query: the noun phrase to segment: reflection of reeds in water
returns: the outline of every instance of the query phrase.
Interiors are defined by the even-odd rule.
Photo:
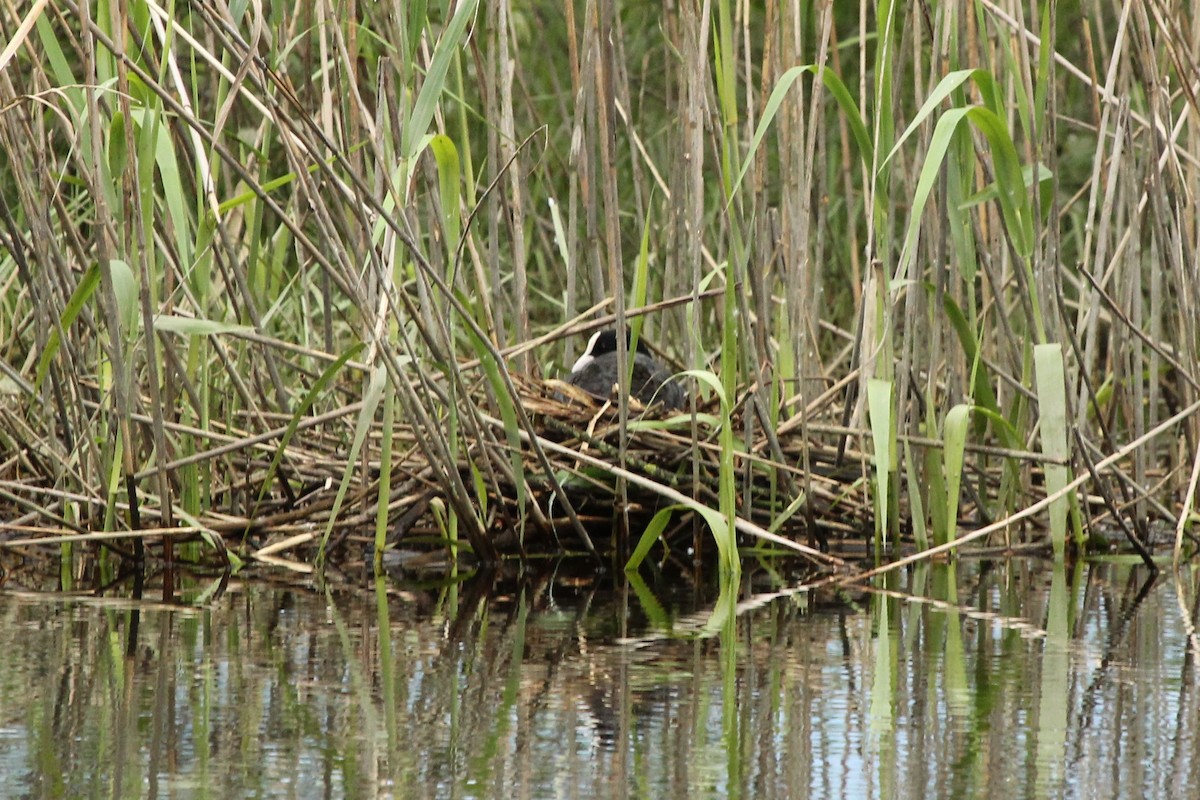
[[[188,794],[199,784],[220,797],[273,796],[304,781],[305,795],[372,796],[384,785],[397,796],[699,796],[717,794],[763,797],[862,797],[884,783],[897,795],[977,796],[998,785],[1015,795],[1104,794],[1114,775],[1138,771],[1144,786],[1175,786],[1198,777],[1189,756],[1200,723],[1194,703],[1196,676],[1175,669],[1189,645],[1171,582],[1145,583],[1145,570],[1127,565],[1080,562],[1073,572],[1031,559],[922,565],[887,579],[887,592],[822,589],[799,593],[727,614],[711,574],[690,587],[681,575],[635,589],[577,559],[424,589],[380,580],[373,592],[357,580],[315,592],[307,579],[288,586],[277,571],[247,584],[234,578],[223,597],[204,583],[185,582],[184,594],[208,597],[203,609],[101,597],[0,593],[0,696],[8,741],[0,767],[8,792],[24,794],[53,783],[64,796],[84,796],[96,785],[128,787],[122,794]],[[1009,620],[1045,620],[1047,637],[1029,638]]]
[[[20,536],[165,529],[203,539],[182,557],[226,560],[225,551],[304,564],[391,544],[401,523],[427,547],[488,561],[541,548],[600,550],[574,508],[580,481],[593,496],[616,497],[617,544],[632,550],[638,534],[623,509],[659,496],[703,516],[730,564],[734,525],[751,538],[782,530],[795,539],[870,535],[880,561],[901,541],[948,548],[963,528],[1006,519],[1050,495],[1030,525],[998,525],[994,541],[1029,543],[1050,532],[1056,553],[1085,545],[1084,526],[1113,519],[1144,558],[1150,520],[1186,521],[1194,488],[1196,398],[1191,167],[1200,157],[1186,98],[1143,87],[1190,86],[1183,34],[1135,4],[1103,3],[1084,21],[1073,9],[1033,21],[986,1],[965,21],[958,6],[879,5],[873,14],[827,3],[802,20],[768,3],[625,7],[462,2],[338,8],[323,23],[254,7],[232,22],[198,9],[149,13],[134,35],[84,14],[1,10],[15,81],[0,119],[5,175],[0,221],[0,499]],[[544,391],[597,324],[630,327],[686,372],[700,414],[656,431],[623,401],[597,435]],[[600,480],[537,438],[603,453],[613,480]],[[104,546],[130,558],[170,551],[174,538],[147,534]]]

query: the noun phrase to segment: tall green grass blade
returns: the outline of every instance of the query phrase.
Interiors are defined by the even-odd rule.
[[[47,344],[39,359],[34,385],[39,391],[49,369],[50,364],[62,345],[59,331],[68,332],[84,306],[90,299],[100,285],[101,275],[99,264],[93,263],[84,274],[68,300],[57,327],[52,328],[47,339]]]
[[[722,134],[719,139],[720,144],[721,168],[720,176],[727,201],[733,197],[732,182],[739,157],[737,128],[739,117],[739,109],[737,89],[737,63],[735,53],[735,40],[736,34],[729,0],[718,0],[715,18],[713,57],[714,72],[719,112],[722,124]],[[739,231],[736,224],[730,227],[730,234],[736,237]],[[736,253],[737,249],[735,244],[730,251]]]
[[[995,411],[981,406],[972,406],[975,415],[982,415],[993,425],[993,430],[1005,444],[1005,446],[1015,449],[1022,449],[1023,445],[1011,420]]]
[[[128,155],[125,127],[125,116],[118,111],[113,116],[109,126],[107,158],[107,164],[110,174],[119,175],[123,174],[128,164]]]
[[[964,463],[965,448],[971,413],[971,406],[964,404],[955,405],[947,414],[944,425],[944,469],[946,484],[946,503],[947,539],[937,542],[941,544],[956,536],[961,483]]]
[[[145,140],[138,146],[147,152],[153,147],[153,162],[142,158],[138,165],[145,173],[139,177],[147,189],[153,186],[150,174],[152,165],[158,169],[162,202],[166,209],[169,228],[173,233],[177,257],[185,264],[192,265],[193,283],[200,298],[207,298],[210,288],[209,259],[195,259],[192,248],[193,224],[187,210],[188,204],[170,127],[161,124],[161,116],[149,109],[134,112],[134,119],[139,123],[140,136]],[[143,207],[148,211],[153,208],[153,203],[143,201]]]
[[[954,300],[947,294],[943,300],[943,310],[957,336],[967,362],[971,367],[972,380],[971,385],[973,403],[991,411],[997,415],[1002,415],[992,387],[992,378],[988,366],[981,360],[979,345],[974,330]],[[1009,446],[1015,443],[1010,439]]]
[[[488,515],[488,494],[486,480],[482,470],[476,465],[474,461],[470,461],[472,482],[475,490],[476,501],[479,507],[480,518],[487,519]]]
[[[500,371],[502,367],[495,360],[486,344],[468,326],[467,331],[473,349],[492,388],[498,404],[509,447],[510,462],[514,477],[521,528],[518,534],[523,541],[525,515],[527,499],[527,484],[522,456],[520,427],[513,399],[509,392]]]
[[[915,256],[920,237],[922,213],[939,176],[941,166],[960,122],[967,117],[967,109],[952,109],[944,114],[939,120],[933,133],[912,201],[908,227],[895,274],[895,280],[904,280],[907,273],[908,265]]]
[[[922,483],[916,493],[923,493],[928,499],[927,505],[934,541],[941,542],[948,540],[950,527],[946,515],[946,505],[944,501],[947,492],[944,469],[944,454],[941,449],[926,447],[920,462],[922,468]],[[937,417],[937,404],[930,397],[926,402],[923,429],[928,438],[935,439],[939,437],[939,421]],[[906,459],[910,445],[906,440],[905,446]]]
[[[563,223],[558,202],[553,198],[547,198],[547,204],[550,211],[554,232],[554,244],[563,265],[570,264],[568,240]]]
[[[400,154],[406,160],[410,160],[423,150],[423,141],[445,86],[446,76],[469,23],[473,19],[479,0],[463,0],[457,6],[454,16],[444,30],[435,48],[430,65],[410,116],[404,127]]]
[[[119,259],[112,259],[109,264],[110,271],[117,308],[119,322],[122,328],[121,333],[124,341],[133,336],[139,326],[138,283],[133,271],[127,262]]]
[[[385,391],[381,436],[379,488],[377,499],[376,522],[374,541],[374,568],[377,576],[382,573],[382,561],[388,530],[391,481],[395,393],[391,391]]]
[[[683,505],[672,505],[658,511],[646,526],[643,531],[636,546],[628,559],[624,568],[626,572],[635,572],[650,552],[653,546],[657,542],[676,511],[687,509]]]
[[[439,190],[442,223],[445,231],[448,263],[454,265],[460,238],[461,224],[461,185],[460,162],[454,142],[445,134],[437,134],[430,141],[429,145],[438,166]],[[447,282],[453,286],[453,274]]]
[[[807,494],[802,491],[791,501],[785,509],[774,517],[768,530],[772,533],[778,533],[782,528],[800,509],[804,507],[808,499]]]
[[[696,509],[703,515],[711,530],[717,546],[723,574],[728,574],[735,582],[740,575],[740,565],[736,545],[736,477],[734,459],[734,439],[729,398],[720,379],[711,372],[700,370],[686,370],[681,375],[694,378],[711,388],[720,401],[721,421],[718,436],[720,450],[718,478],[719,512],[708,508]]]
[[[354,473],[359,469],[358,456],[369,432],[371,425],[387,384],[387,372],[385,367],[381,365],[373,370],[369,384],[364,394],[362,408],[358,415],[351,446],[343,473],[321,540],[317,557],[317,565],[322,567],[325,562],[327,545]]]
[[[279,465],[301,422],[310,412],[317,399],[325,395],[344,365],[359,354],[365,347],[364,343],[360,342],[353,345],[324,370],[296,406],[288,425],[276,448],[271,462],[262,480],[259,493],[250,517],[256,516],[258,507],[273,481]]]
[[[873,151],[877,157],[886,144],[894,141],[895,121],[893,111],[893,67],[901,62],[896,56],[896,30],[899,4],[888,0],[880,0],[876,5],[877,46],[875,50],[873,100]],[[872,189],[875,194],[886,196],[890,186],[890,162],[886,160],[877,167],[872,165],[874,185]],[[886,220],[878,216],[875,221],[881,232],[885,230]]]
[[[404,56],[410,63],[415,62],[415,57],[418,51],[422,33],[425,28],[427,20],[427,0],[409,0],[409,2],[398,7],[404,27],[406,49]]]
[[[803,65],[790,68],[781,76],[762,110],[762,115],[754,134],[744,163],[734,183],[729,202],[740,186],[756,155],[788,92],[799,78],[808,73],[819,75],[841,109],[859,150],[860,157],[865,165],[870,169],[873,157],[873,149],[870,137],[858,107],[845,85],[833,70],[828,68],[822,69],[815,65]]]
[[[1064,368],[1061,345],[1057,343],[1035,345],[1034,354],[1042,449],[1047,457],[1064,462],[1070,457]],[[1064,496],[1052,502],[1049,508],[1051,537],[1055,558],[1060,560],[1064,557],[1069,499]],[[1044,468],[1047,494],[1053,494],[1063,489],[1070,480],[1070,471],[1066,465],[1047,463]]]
[[[297,181],[298,173],[290,171],[279,176],[261,183],[258,187],[259,191],[249,190],[240,192],[229,199],[219,203],[218,212],[222,216],[232,210],[258,199],[260,194],[271,195]],[[330,156],[321,163],[313,163],[306,167],[305,172],[310,175],[318,174],[322,169],[331,167],[338,161],[337,156]],[[364,145],[356,145],[348,149],[351,154],[361,149]]]
[[[1041,163],[1034,165],[1024,165],[1021,169],[1022,179],[1026,189],[1036,186],[1040,189],[1044,184],[1052,183],[1053,173]],[[1000,193],[997,184],[994,180],[977,193],[972,194],[956,206],[957,210],[968,210],[992,200],[998,200]]]
[[[631,297],[635,307],[641,307],[646,305],[649,292],[649,256],[651,225],[651,216],[652,203],[648,203],[646,211],[638,254],[635,264]],[[644,322],[644,317],[640,315],[630,321],[631,337],[631,352],[636,352],[637,343],[640,338]],[[632,358],[628,372],[632,377]]]
[[[967,115],[972,124],[985,135],[989,143],[1002,214],[1007,232],[1018,255],[1023,258],[1031,257],[1034,245],[1033,221],[1022,166],[1014,142],[1001,116],[990,109],[974,107],[968,110]]]
[[[896,140],[892,148],[882,162],[881,167],[888,165],[905,142],[934,112],[941,104],[958,90],[969,80],[977,76],[990,81],[990,76],[985,70],[965,69],[953,72],[944,77],[930,94],[904,131]]]
[[[71,68],[71,61],[64,52],[52,24],[45,13],[39,15],[35,23],[40,45],[48,63],[56,85],[63,88],[65,95],[74,109],[81,110],[84,104],[79,82]]]
[[[1008,107],[1003,91],[990,72],[980,68],[953,71],[944,77],[930,94],[901,136],[897,139],[895,145],[885,161],[890,161],[901,144],[918,129],[921,124],[933,114],[934,110],[950,97],[959,98],[963,96],[960,91],[968,79],[973,82],[983,103],[982,107],[999,116],[1003,116]]]
[[[1010,240],[1019,256],[1029,258],[1033,247],[1033,222],[1030,214],[1028,195],[1015,146],[1001,118],[989,109],[974,106],[949,110],[940,118],[934,131],[913,198],[909,223],[896,273],[896,280],[904,280],[919,243],[922,213],[939,176],[940,169],[952,141],[964,121],[970,122],[984,134],[989,143],[1001,211]]]
[[[867,390],[868,410],[874,450],[873,462],[875,467],[876,491],[875,511],[876,515],[876,553],[880,552],[893,522],[889,517],[891,506],[890,498],[892,489],[890,479],[894,457],[893,443],[895,439],[892,403],[892,382],[874,378],[869,380]]]
[[[1046,117],[1049,82],[1056,77],[1050,63],[1053,52],[1053,42],[1049,32],[1051,28],[1051,10],[1053,3],[1048,0],[1042,0],[1040,30],[1042,34],[1038,52],[1038,68],[1034,90],[1033,117],[1036,133],[1045,140],[1046,134]]]

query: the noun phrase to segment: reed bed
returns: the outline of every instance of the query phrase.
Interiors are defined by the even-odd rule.
[[[662,538],[671,553],[711,541],[725,572],[736,575],[739,545],[797,549],[831,569],[841,562],[818,551],[826,541],[868,538],[879,563],[893,563],[900,544],[923,557],[984,539],[1007,546],[1048,543],[1058,557],[1094,546],[1088,534],[1113,525],[1149,564],[1156,527],[1173,530],[1176,559],[1192,553],[1189,527],[1199,478],[1195,198],[1200,181],[1194,53],[1200,52],[1200,21],[1163,2],[792,3],[450,0],[365,4],[100,3],[38,0],[0,8],[0,394],[0,493],[7,543],[96,541],[123,557],[273,558],[308,564],[369,549],[422,548],[487,561],[548,551],[649,553]],[[619,397],[607,410],[568,397],[557,384],[592,328],[626,327],[660,347],[689,389],[690,407],[667,421]],[[708,533],[681,532],[694,517]]]

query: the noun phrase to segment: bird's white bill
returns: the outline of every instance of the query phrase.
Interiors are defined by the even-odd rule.
[[[603,331],[596,331],[589,339],[583,354],[579,357],[572,367],[571,374],[576,374],[580,372],[590,364],[594,359],[593,352],[597,342]]]

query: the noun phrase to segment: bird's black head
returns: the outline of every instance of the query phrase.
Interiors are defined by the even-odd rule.
[[[617,332],[613,329],[606,329],[594,333],[589,340],[584,352],[575,363],[572,369],[572,373],[577,373],[600,357],[617,353]],[[639,340],[636,352],[648,356],[652,355],[640,339]],[[630,339],[630,330],[625,331],[627,352]]]
[[[606,329],[597,332],[591,337],[585,350],[585,355],[590,355],[594,358],[609,353],[615,353],[617,349],[617,332],[613,329]],[[637,352],[650,355],[649,350],[639,338]],[[630,330],[626,328],[625,335],[625,343],[628,351],[631,336]]]
[[[589,340],[585,353],[594,357],[608,353],[616,352],[617,348],[617,339],[615,330],[609,329],[596,332]],[[628,348],[628,336],[626,339],[626,345]]]

